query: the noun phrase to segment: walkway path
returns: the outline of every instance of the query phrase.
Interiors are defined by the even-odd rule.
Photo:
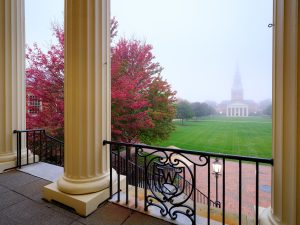
[[[242,214],[247,216],[254,217],[255,215],[255,196],[256,190],[255,181],[256,175],[255,168],[255,164],[243,162],[242,165]],[[225,201],[226,203],[225,208],[227,212],[238,213],[239,187],[239,166],[238,162],[226,161],[225,188]],[[259,170],[259,207],[269,207],[271,204],[271,167],[264,165],[260,165]],[[208,170],[207,166],[203,167],[197,167],[197,188],[204,193],[207,194],[208,174]],[[211,199],[214,200],[216,199],[216,180],[215,176],[211,173]],[[222,181],[224,174],[218,178],[218,200],[222,203],[222,191],[223,185]],[[212,166],[213,158],[211,158],[211,167],[210,171],[212,172],[213,170]]]

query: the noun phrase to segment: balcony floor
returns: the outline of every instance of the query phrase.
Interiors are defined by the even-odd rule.
[[[99,206],[97,210],[89,216],[85,218],[79,216],[71,209],[58,203],[50,203],[42,199],[42,187],[50,183],[49,181],[15,170],[11,170],[0,175],[0,225],[60,225],[122,225],[154,225],[165,225],[172,224],[167,222],[117,205],[112,203],[106,202]]]

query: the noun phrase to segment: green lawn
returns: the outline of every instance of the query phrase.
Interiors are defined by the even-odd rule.
[[[271,118],[259,117],[237,118],[215,117],[207,117],[200,120],[190,121],[184,121],[183,126],[180,121],[174,122],[176,125],[176,130],[171,135],[169,139],[165,141],[155,144],[161,146],[170,146],[172,145],[180,148],[205,151],[239,155],[272,158],[272,123]]]

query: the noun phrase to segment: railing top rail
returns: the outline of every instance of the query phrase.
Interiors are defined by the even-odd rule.
[[[262,158],[247,156],[232,155],[228,154],[216,153],[200,151],[183,149],[168,148],[151,146],[143,144],[123,143],[125,142],[110,141],[104,140],[102,145],[110,144],[131,147],[144,148],[156,150],[165,151],[169,151],[187,154],[196,155],[206,156],[222,158],[245,161],[252,162],[256,162],[268,164],[273,165],[273,159],[271,158]]]
[[[38,132],[40,131],[45,132],[45,130],[46,129],[30,129],[26,130],[14,130],[13,133],[25,133],[34,132]],[[47,134],[45,133],[45,137],[49,138],[50,139],[60,143],[60,144],[64,144],[64,142]]]
[[[38,131],[45,131],[45,129],[30,129],[28,130],[14,130],[13,133],[24,133]]]
[[[53,137],[46,134],[45,135],[46,137],[57,142],[59,142],[59,143],[64,145],[64,142],[58,139]]]

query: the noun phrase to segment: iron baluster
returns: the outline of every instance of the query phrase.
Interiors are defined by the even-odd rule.
[[[242,173],[242,167],[241,160],[239,160],[239,225],[241,225],[241,218],[242,214],[241,216],[242,206],[242,175],[241,177]]]
[[[138,171],[137,158],[138,156],[137,151],[138,151],[136,147],[135,148],[135,208],[137,208],[138,204],[138,198],[137,200],[138,196],[138,186],[137,188],[138,183],[137,178],[138,180]]]
[[[207,215],[208,213],[207,217],[208,215],[207,219],[208,221],[208,225],[210,224],[210,204],[211,206],[210,201],[211,201],[210,196],[210,156],[208,156],[208,204],[207,206],[208,210]]]
[[[129,177],[128,164],[129,152],[129,148],[127,145],[126,150],[126,204],[128,204],[128,194],[129,196],[128,191]]]
[[[40,130],[40,134],[39,145],[39,155],[41,155],[42,147],[42,136],[43,132],[44,131]],[[35,154],[36,154],[34,151],[34,159],[33,160],[35,164]]]
[[[194,165],[194,170],[193,183],[194,201],[193,200],[194,210],[194,219],[193,224],[196,224],[196,166],[194,163],[193,167]]]
[[[118,193],[118,202],[120,202],[120,148],[118,145],[117,149],[118,163],[118,167],[117,165],[118,171],[118,176],[117,174],[118,178],[118,191],[117,189]]]
[[[146,170],[147,166],[146,161],[147,161],[147,157],[145,157],[144,160],[144,169],[145,167],[144,172],[144,210],[147,211],[147,204],[146,206],[147,198],[147,168]]]
[[[109,188],[110,194],[110,200],[112,197],[112,191],[113,193],[112,188],[113,190],[112,174],[113,170],[111,169],[113,168],[112,161],[112,145],[109,146],[110,161],[110,190]]]
[[[26,154],[27,164],[29,163],[29,144],[28,146],[29,141],[28,134],[29,136],[28,132],[25,133],[26,137],[26,152],[27,156]]]
[[[226,189],[225,182],[225,177],[226,171],[225,173],[226,169],[225,164],[225,159],[223,156],[223,186],[222,184],[223,188],[222,201],[222,224],[224,225],[225,223],[225,187]]]
[[[259,191],[258,193],[259,187],[259,164],[260,163],[256,162],[256,209],[255,207],[256,215],[255,217],[256,221],[256,225],[258,225],[258,221],[259,205]]]

